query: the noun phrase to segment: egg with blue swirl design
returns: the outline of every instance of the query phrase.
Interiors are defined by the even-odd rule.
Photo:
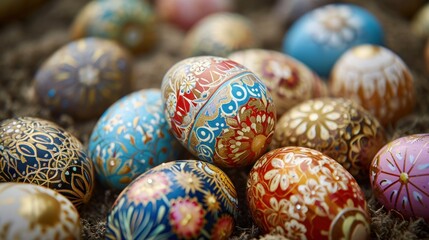
[[[227,239],[233,232],[238,211],[238,202],[235,188],[228,176],[221,170],[212,164],[195,160],[181,160],[162,164],[142,174],[123,190],[116,200],[107,218],[106,231],[106,239]]]
[[[159,89],[145,89],[130,94],[122,98],[112,105],[102,116],[99,120],[94,129],[91,136],[89,146],[89,154],[94,163],[98,180],[104,185],[110,188],[117,189],[123,189],[135,178],[147,170],[164,162],[170,160],[177,160],[183,148],[170,132],[163,111],[161,97],[161,93]]]
[[[220,57],[208,56],[186,58],[172,66],[164,76],[161,89],[166,113],[167,120],[175,136],[190,153],[202,160],[224,167],[239,167],[253,164],[265,152],[273,134],[276,118],[276,112],[272,98],[265,84],[250,70],[234,61]]]

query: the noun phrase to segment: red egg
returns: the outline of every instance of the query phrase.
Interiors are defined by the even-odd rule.
[[[353,177],[342,166],[332,159],[315,150],[299,147],[286,147],[273,150],[261,157],[255,164],[250,172],[247,184],[247,200],[253,220],[260,227],[263,232],[276,232],[292,239],[368,239],[370,235],[370,221],[363,192]]]

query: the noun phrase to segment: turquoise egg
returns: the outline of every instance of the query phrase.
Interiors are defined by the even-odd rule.
[[[383,45],[384,41],[384,33],[381,25],[374,15],[363,8],[350,4],[329,4],[309,12],[300,18],[294,23],[286,34],[283,41],[283,52],[297,59],[305,64],[313,70],[320,76],[325,78],[329,77],[332,67],[340,56],[351,47],[366,43],[378,45]]]
[[[195,160],[181,160],[162,164],[141,175],[126,188],[122,192],[116,200],[108,216],[106,226],[106,239],[228,239],[234,230],[236,217],[238,213],[238,202],[235,188],[231,181],[225,173],[217,167],[209,163]]]
[[[104,185],[110,188],[117,189],[122,189],[128,185],[134,178],[151,168],[169,160],[176,160],[181,152],[180,144],[171,134],[164,116],[161,98],[161,93],[159,89],[145,89],[130,94],[120,99],[110,107],[106,111],[99,120],[94,129],[90,138],[89,149],[89,155],[94,163],[98,180]]]

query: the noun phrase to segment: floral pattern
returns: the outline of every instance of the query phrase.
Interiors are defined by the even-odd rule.
[[[187,239],[191,238],[206,239],[227,239],[233,232],[238,209],[237,195],[230,179],[220,169],[209,163],[193,160],[181,160],[162,164],[146,172],[133,181],[128,187],[123,190],[114,204],[108,216],[106,228],[106,239],[127,239],[131,237],[135,239],[159,238],[166,239]]]
[[[262,156],[254,166],[249,174],[247,185],[247,201],[253,220],[265,232],[276,232],[292,239],[328,239],[332,236],[347,236],[354,232],[364,233],[369,238],[369,215],[367,211],[364,195],[356,181],[342,166],[332,159],[315,150],[299,147],[286,147],[273,150]],[[272,179],[265,176],[277,176],[281,168],[286,172],[293,172],[296,178],[289,178],[289,183],[283,187],[272,188]],[[324,183],[325,179],[337,179],[338,175],[342,183]]]

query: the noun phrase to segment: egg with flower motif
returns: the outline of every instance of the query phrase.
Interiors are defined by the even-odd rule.
[[[259,77],[267,87],[271,94],[276,107],[277,116],[280,116],[294,106],[306,100],[319,97],[327,96],[327,88],[325,82],[321,80],[318,76],[303,64],[296,60],[280,52],[262,49],[249,49],[235,52],[229,55],[228,58],[237,62],[245,66]]]
[[[375,117],[360,106],[354,103],[350,100],[339,98],[322,98],[320,99],[308,100],[296,106],[282,116],[279,120],[275,130],[271,148],[275,148],[291,146],[298,146],[311,148],[320,151],[338,162],[354,176],[357,180],[366,180],[368,177],[369,167],[372,160],[376,153],[383,147],[386,142],[385,131]]]
[[[157,23],[154,11],[150,5],[144,1],[138,0],[99,0],[95,1],[91,1],[78,13],[71,27],[70,31],[72,39],[79,39],[85,37],[98,37],[113,40],[120,44],[127,49],[133,54],[137,54],[147,52],[153,48],[157,39]]]
[[[212,164],[195,160],[180,160],[161,164],[142,174],[121,192],[108,215],[106,227],[106,239],[129,239],[129,236],[138,239],[227,239],[233,232],[238,211],[238,201],[234,185],[224,172]]]
[[[273,133],[276,120],[276,113],[272,98],[266,87],[256,75],[243,66],[231,60],[219,57],[206,56],[185,59],[172,66],[164,76],[161,89],[166,113],[166,118],[175,136],[190,153],[202,160],[224,167],[238,167],[253,164],[267,149]]]
[[[52,122],[36,118],[26,117],[20,117],[3,120],[0,124],[0,182],[20,182],[36,184],[50,188],[55,190],[70,200],[76,207],[88,202],[92,194],[95,179],[93,165],[80,141],[68,132]]]
[[[371,165],[370,178],[371,183],[374,194],[381,203],[389,210],[394,210],[400,213],[405,217],[410,218],[416,218],[421,217],[429,222],[429,134],[416,134],[399,138],[392,141],[385,145],[377,154],[374,158]]]
[[[131,59],[127,51],[113,41],[97,38],[84,38],[67,44],[55,52],[39,69],[35,77],[34,84],[36,96],[41,104],[55,113],[61,113],[68,114],[77,119],[88,119],[100,116],[108,106],[130,91],[132,85],[131,80],[132,66]]]
[[[151,168],[169,160],[176,160],[181,152],[181,148],[180,144],[169,131],[169,127],[165,119],[161,97],[161,91],[158,89],[145,89],[130,94],[120,99],[108,109],[98,121],[91,135],[89,145],[89,155],[95,166],[96,174],[101,183],[110,188],[119,189],[125,188],[134,178]]]
[[[331,4],[315,9],[299,18],[291,27],[284,37],[283,46],[283,51],[287,54],[301,61],[313,70],[320,76],[324,78],[329,77],[332,67],[340,56],[350,48],[357,45],[366,43],[380,45],[384,44],[384,35],[382,27],[378,20],[371,13],[364,9],[355,5],[349,4]]]
[[[183,53],[186,57],[204,55],[209,55],[225,57],[232,52],[253,47],[257,47],[258,43],[256,39],[254,27],[249,19],[242,15],[235,13],[229,13],[223,12],[208,15],[202,19],[193,27],[190,30],[185,37],[183,45]]]
[[[298,147],[283,147],[269,152],[260,158],[251,169],[247,183],[247,200],[251,215],[254,221],[263,232],[276,232],[291,239],[370,239],[370,220],[364,194],[356,181],[350,173],[334,160],[313,149]]]
[[[28,183],[0,183],[0,209],[1,215],[0,219],[1,239],[80,239],[80,235],[81,229],[79,213],[73,204],[61,194],[51,189]]]
[[[375,116],[377,117],[381,124],[386,125],[393,124],[402,117],[406,116],[412,112],[415,104],[415,94],[413,78],[408,68],[405,64],[395,53],[383,47],[366,44],[357,46],[349,50],[339,59],[334,68],[330,79],[329,86],[330,91],[333,96],[349,98],[361,105]]]

